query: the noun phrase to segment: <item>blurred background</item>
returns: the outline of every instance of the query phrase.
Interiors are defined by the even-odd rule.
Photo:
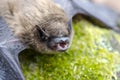
[[[100,4],[105,5],[111,8],[117,12],[120,13],[120,0],[90,0],[93,2]]]

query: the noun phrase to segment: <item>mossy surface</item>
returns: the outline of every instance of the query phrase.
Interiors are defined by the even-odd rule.
[[[52,55],[40,54],[36,52],[31,50],[27,50],[23,52],[22,53],[20,57],[23,73],[24,73],[26,80],[117,80],[117,78],[115,74],[115,72],[119,70],[119,64],[118,66],[120,56],[118,50],[113,47],[111,43],[111,34],[115,36],[118,40],[120,37],[118,34],[117,34],[109,30],[99,28],[93,25],[86,21],[81,21],[80,23],[74,24],[73,25],[73,26],[75,33],[72,44],[69,50],[66,52]]]

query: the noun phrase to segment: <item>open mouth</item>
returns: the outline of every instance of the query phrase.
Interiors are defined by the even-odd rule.
[[[57,51],[61,51],[59,52],[66,51],[69,47],[69,38],[65,37],[61,37],[63,38],[56,38],[52,40],[50,44],[49,44],[51,49]]]
[[[52,46],[53,49],[59,51],[66,51],[68,48],[69,44],[65,42],[59,42],[61,43],[57,43]]]

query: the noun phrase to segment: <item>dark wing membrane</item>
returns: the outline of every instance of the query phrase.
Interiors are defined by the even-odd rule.
[[[19,53],[26,48],[25,45],[24,45],[15,37],[14,37],[12,32],[7,25],[5,21],[1,16],[0,19],[0,80],[24,80],[23,74],[22,74],[19,63],[18,56]]]
[[[89,16],[96,19],[105,25],[106,27],[116,30],[118,29],[118,18],[119,18],[117,13],[116,13],[112,10],[104,6],[92,3],[92,2],[85,0],[54,0],[54,2],[60,5],[61,5],[61,6],[69,16],[70,18],[70,19],[77,14],[83,14],[87,16]]]
[[[6,49],[7,48],[1,48],[0,46],[0,80],[24,80],[24,78],[19,65],[15,60],[13,56],[11,55],[14,51]],[[17,55],[16,58],[18,57]]]

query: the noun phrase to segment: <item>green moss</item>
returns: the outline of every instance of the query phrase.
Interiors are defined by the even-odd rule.
[[[74,24],[73,23],[75,34],[71,48],[66,52],[53,55],[40,54],[34,51],[28,50],[23,52],[21,55],[20,60],[21,58],[21,63],[24,75],[25,75],[26,80],[112,80],[112,78],[116,79],[115,73],[114,73],[116,69],[115,63],[116,65],[118,60],[119,63],[119,59],[118,57],[119,53],[116,49],[115,51],[109,40],[111,36],[110,36],[111,31],[109,31],[105,29],[101,29],[91,24],[86,21],[81,21],[80,23]],[[120,37],[120,36],[115,33],[116,37]]]

